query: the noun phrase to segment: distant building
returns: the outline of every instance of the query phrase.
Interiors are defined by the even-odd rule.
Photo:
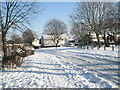
[[[92,41],[97,42],[97,38],[95,34],[96,33],[92,33],[91,35]],[[100,42],[104,42],[104,40],[102,36],[103,35],[99,35],[99,38]]]
[[[35,39],[32,43],[33,47],[35,48],[39,48],[40,46],[40,40],[39,39]]]
[[[120,45],[120,34],[119,33],[114,36],[110,34],[106,34],[106,39],[107,39],[109,43],[114,43],[114,39],[118,45],[119,43]],[[91,34],[91,37],[93,42],[97,42],[97,38],[95,34]],[[99,37],[100,43],[104,43],[104,40],[102,35],[99,35]]]
[[[119,32],[116,36],[116,40],[118,41],[118,44],[120,44],[120,34]]]
[[[74,46],[78,45],[78,41],[71,35],[69,35],[69,39],[66,41],[65,46],[70,47],[74,47]]]
[[[46,35],[46,34],[42,36],[40,42],[42,47],[43,46],[55,46],[54,42],[52,40],[50,35]],[[62,36],[61,34],[62,40],[60,40],[60,43],[59,41],[58,46],[62,46],[66,44],[65,43],[68,41],[69,37],[67,35],[63,34]]]

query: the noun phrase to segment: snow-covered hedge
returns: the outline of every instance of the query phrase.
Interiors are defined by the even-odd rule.
[[[24,63],[23,58],[30,55],[34,54],[34,48],[30,46],[23,46],[25,47],[20,47],[16,49],[11,49],[13,48],[10,49],[7,56],[6,57],[2,57],[2,60],[1,59],[2,64],[1,66],[5,69],[8,69],[13,68],[11,69],[19,67]],[[3,63],[2,61],[3,60]]]

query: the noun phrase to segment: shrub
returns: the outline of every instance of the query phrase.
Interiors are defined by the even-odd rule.
[[[3,67],[8,69],[13,68],[11,69],[16,68],[21,66],[23,62],[23,58],[19,56],[15,55],[11,55],[3,57],[3,62],[2,63]]]
[[[24,47],[20,47],[17,49],[13,49],[15,50],[11,49],[7,56],[3,56],[2,61],[2,65],[3,69],[11,69],[20,67],[24,62],[24,57],[34,54],[34,50],[31,49],[27,47],[28,48]]]

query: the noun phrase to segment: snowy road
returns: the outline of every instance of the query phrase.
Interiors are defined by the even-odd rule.
[[[118,68],[118,64],[120,64],[120,62],[118,62],[118,51],[113,51],[109,50],[103,51],[105,50],[83,50],[75,48],[59,48],[56,50],[52,48],[47,48],[43,49],[37,49],[35,55],[30,56],[25,58],[25,62],[22,67],[17,70],[13,70],[1,72],[0,79],[3,82],[0,82],[0,86],[1,88],[4,87],[8,88],[12,87],[21,87],[28,88],[26,87],[33,88],[59,88],[117,88],[120,83],[119,84],[120,79],[117,77],[120,77],[118,74],[119,69]]]

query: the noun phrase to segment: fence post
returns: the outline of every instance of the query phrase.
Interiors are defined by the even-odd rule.
[[[93,45],[91,47],[93,50]]]
[[[83,45],[83,49],[85,49],[85,45]]]
[[[106,46],[104,46],[104,50],[106,50]]]
[[[99,45],[97,45],[97,50],[99,50]]]
[[[87,49],[89,49],[88,45],[87,44]]]
[[[114,51],[114,46],[112,44],[112,51]]]

